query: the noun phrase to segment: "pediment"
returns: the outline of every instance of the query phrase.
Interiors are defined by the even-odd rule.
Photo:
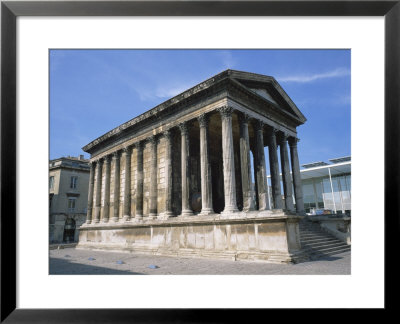
[[[273,77],[251,73],[231,70],[230,77],[238,83],[249,91],[262,98],[277,108],[284,111],[288,113],[297,119],[300,123],[304,123],[307,119],[305,117],[298,108],[279,84]]]

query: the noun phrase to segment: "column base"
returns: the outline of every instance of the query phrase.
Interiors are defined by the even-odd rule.
[[[102,222],[104,223],[108,223],[109,219],[107,218],[108,219],[103,219]]]
[[[114,217],[110,220],[113,222],[118,222],[119,220],[119,218],[118,217]]]
[[[157,218],[157,214],[155,213],[149,213],[148,218],[148,219],[153,220],[151,219],[156,219]]]
[[[182,217],[187,216],[192,216],[194,215],[192,210],[182,210],[181,214],[178,216],[184,216]]]
[[[128,215],[124,215],[123,217],[123,221],[126,222],[130,221],[131,217]]]
[[[87,219],[86,224],[91,224],[92,222],[91,218],[90,220],[88,220]]]
[[[143,220],[143,215],[135,215],[135,220]]]
[[[173,212],[169,211],[170,212],[165,212],[158,215],[157,218],[158,219],[162,220],[166,220],[171,217],[174,217],[175,216]]]
[[[221,213],[221,217],[225,217],[230,215],[231,214],[239,212],[238,208],[231,206],[233,207],[228,207],[224,209]]]
[[[96,224],[100,222],[100,220],[98,219],[96,219],[91,222]]]
[[[215,213],[213,209],[209,208],[205,209],[202,209],[199,215],[208,215],[213,214]]]

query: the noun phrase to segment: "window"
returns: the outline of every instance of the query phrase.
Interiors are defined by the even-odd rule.
[[[49,179],[49,187],[50,189],[54,189],[54,176],[50,176]]]
[[[77,176],[73,176],[71,177],[70,188],[75,189],[77,188],[77,181],[78,177]]]
[[[68,211],[71,212],[75,211],[76,202],[76,198],[68,198]]]

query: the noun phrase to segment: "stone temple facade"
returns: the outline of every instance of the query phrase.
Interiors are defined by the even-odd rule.
[[[85,146],[83,150],[91,154],[91,163],[88,200],[87,221],[81,226],[78,248],[101,249],[187,257],[202,257],[255,260],[274,262],[295,262],[304,258],[300,243],[298,222],[304,210],[297,147],[298,140],[296,128],[307,120],[273,77],[240,71],[226,70],[110,131]],[[263,149],[267,146],[272,190],[267,185],[266,156]],[[281,187],[280,168],[282,172],[282,189]],[[292,198],[293,189],[295,197],[295,205]]]

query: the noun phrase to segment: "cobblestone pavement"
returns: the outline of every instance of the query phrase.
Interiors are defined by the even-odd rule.
[[[50,259],[49,274],[80,274],[147,275],[198,275],[202,274],[209,275],[231,275],[244,274],[251,275],[287,275],[291,274],[306,275],[347,275],[351,274],[351,263],[350,252],[324,257],[314,261],[305,262],[297,264],[273,264],[261,262],[238,261],[207,259],[195,258],[197,259],[158,256],[129,253],[123,253],[102,251],[82,250],[71,248],[49,250]]]

